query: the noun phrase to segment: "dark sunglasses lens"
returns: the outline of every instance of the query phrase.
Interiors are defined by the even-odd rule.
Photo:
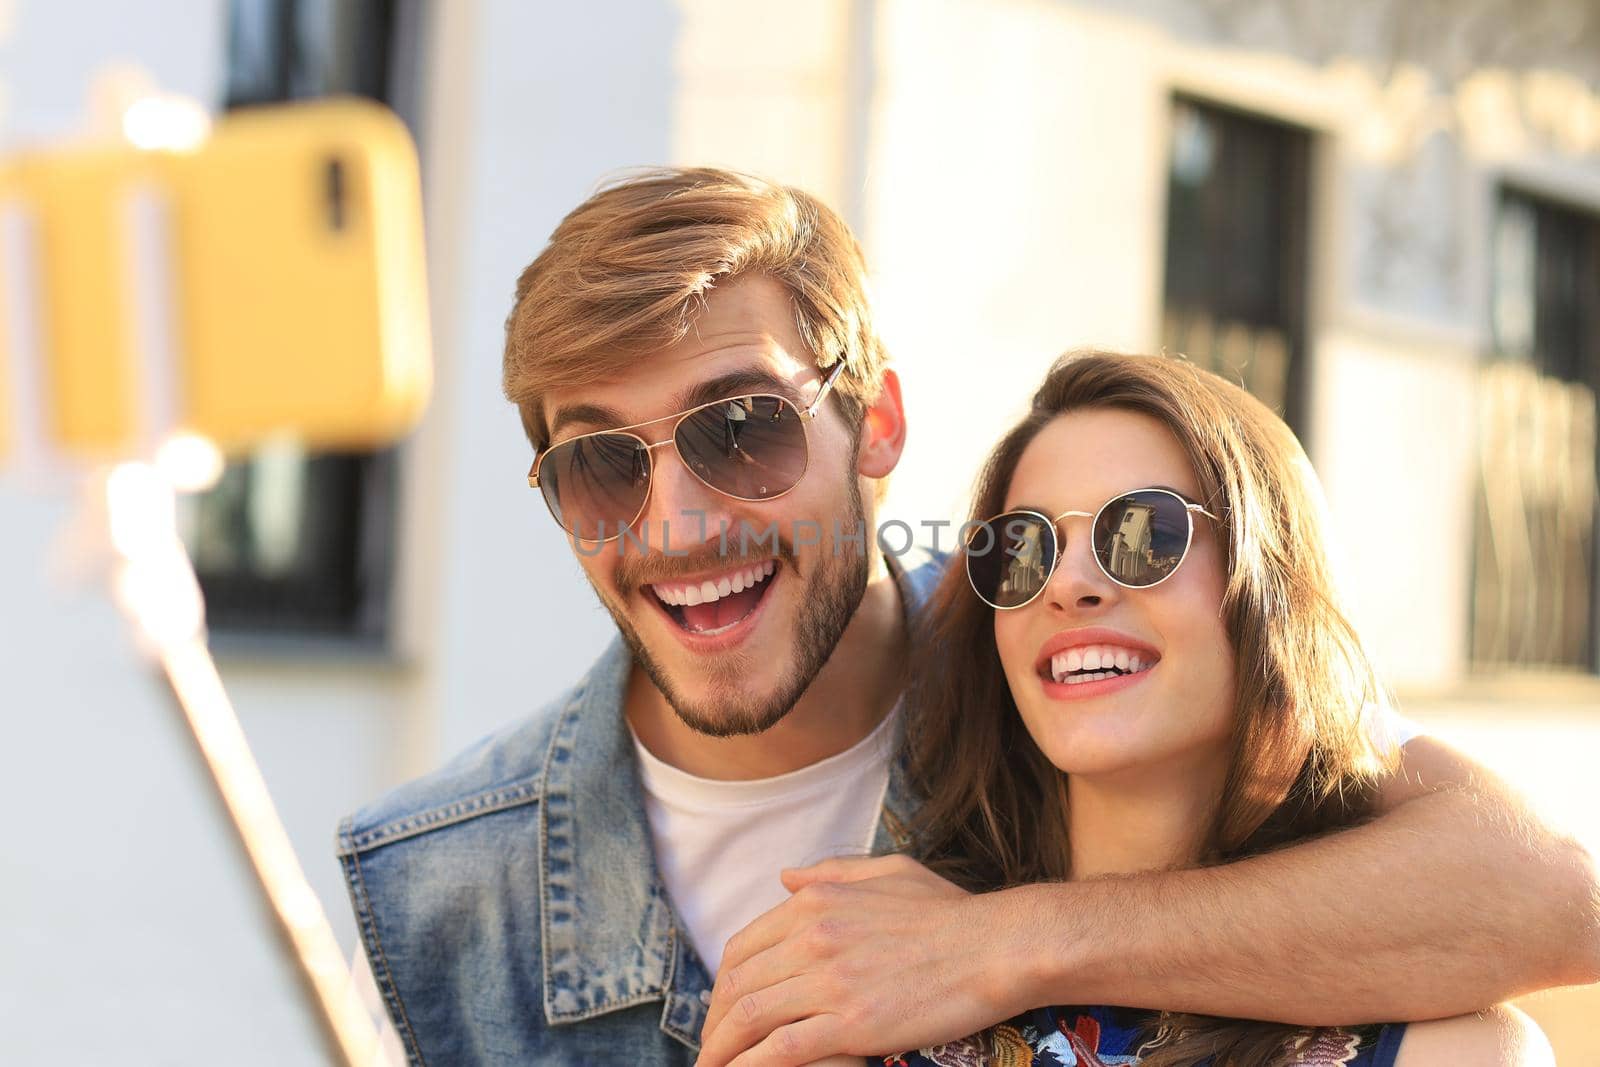
[[[807,467],[807,440],[799,412],[789,402],[774,396],[748,396],[716,403],[698,410],[682,419],[675,432],[675,442],[682,460],[697,477],[716,490],[744,500],[764,500],[789,491],[799,482]]]
[[[975,527],[967,540],[965,556],[968,576],[974,590],[981,598],[995,607],[1010,608],[1021,606],[1037,596],[1048,580],[1056,559],[1057,545],[1054,528],[1040,516],[1024,512],[1004,514]]]
[[[633,522],[641,512],[648,492],[650,468],[648,454],[638,439],[622,434],[599,434],[578,438],[551,447],[542,460],[538,471],[541,491],[551,510],[564,529],[582,540],[600,540],[617,536],[622,527]]]
[[[1112,500],[1101,510],[1093,532],[1093,546],[1099,561],[1109,575],[1130,586],[1149,586],[1164,579],[1178,567],[1187,551],[1190,531],[1189,516],[1184,502],[1174,494],[1160,490],[1140,490]]]

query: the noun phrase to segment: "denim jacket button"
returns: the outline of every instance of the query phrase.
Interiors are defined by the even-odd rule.
[[[699,999],[702,1005],[709,1006],[713,997],[709,990],[702,990],[699,995]]]

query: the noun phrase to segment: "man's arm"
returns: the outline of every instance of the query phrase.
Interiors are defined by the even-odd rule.
[[[1030,887],[1016,891],[1048,909],[1058,951],[1069,952],[1080,978],[1037,960],[1041,990],[1070,994],[1087,983],[1095,1001],[1318,1025],[1429,1019],[1471,1011],[1535,989],[1600,980],[1600,883],[1593,858],[1579,843],[1543,824],[1503,782],[1435,739],[1421,736],[1405,746],[1402,770],[1383,790],[1379,818],[1366,825],[1230,865],[1062,887]]]
[[[902,858],[832,862],[786,878],[795,895],[732,939],[724,958],[706,1027],[705,1065],[801,1064],[835,1052],[886,1053],[953,1039],[1028,1008],[1055,1003],[1108,1003],[1317,1025],[1425,1019],[1468,1012],[1534,989],[1600,980],[1600,882],[1593,857],[1578,843],[1541,823],[1502,781],[1434,739],[1421,737],[1405,746],[1402,771],[1384,789],[1379,817],[1365,825],[1225,866],[1076,883],[1036,885],[969,897]]]

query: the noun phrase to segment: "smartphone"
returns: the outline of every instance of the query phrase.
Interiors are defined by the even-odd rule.
[[[67,149],[18,157],[0,164],[0,405],[0,450],[41,438],[46,448],[90,457],[135,455],[167,431],[196,431],[232,453],[287,434],[312,447],[370,447],[392,442],[419,419],[431,387],[431,357],[419,179],[415,151],[402,122],[376,102],[338,99],[244,110],[223,117],[200,146],[188,151],[147,151],[124,146]]]

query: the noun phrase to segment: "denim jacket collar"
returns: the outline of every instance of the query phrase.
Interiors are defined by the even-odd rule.
[[[546,756],[540,824],[544,1012],[551,1025],[576,1022],[649,1001],[664,999],[662,1030],[696,1048],[713,982],[680,928],[655,863],[637,765],[623,713],[623,700],[631,666],[631,652],[618,636],[600,658],[559,715]],[[920,609],[944,561],[920,550],[889,563],[909,618]],[[894,851],[905,843],[905,829],[912,807],[901,767],[896,760],[874,843],[874,852]]]
[[[698,992],[710,989],[709,976],[683,943],[653,857],[637,767],[621,709],[632,657],[619,636],[599,659],[558,719],[546,757],[540,826],[544,1011],[550,1024],[570,1023],[666,996],[662,1027],[681,1039],[696,1043],[704,1012]]]

